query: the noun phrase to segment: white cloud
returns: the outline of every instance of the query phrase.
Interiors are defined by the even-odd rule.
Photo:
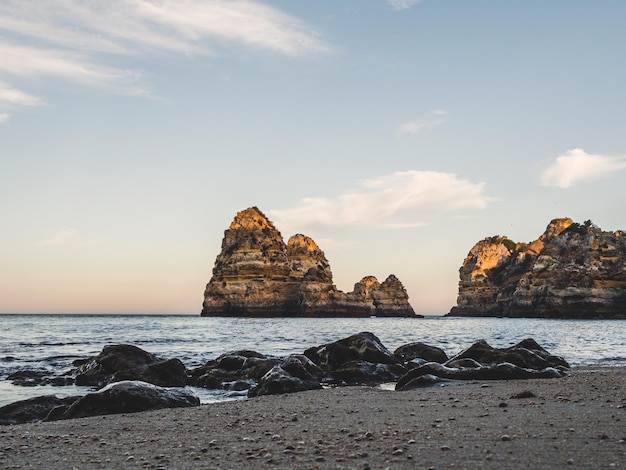
[[[4,0],[0,6],[0,29],[11,31],[66,48],[112,53],[133,53],[144,52],[148,49],[189,53],[205,53],[220,45],[219,41],[227,41],[264,48],[288,55],[298,55],[313,51],[328,51],[328,47],[317,34],[296,18],[257,1],[243,0],[111,0],[104,2],[78,2],[70,0],[39,0],[28,2],[20,0]]]
[[[116,56],[141,56],[145,61],[157,56],[161,61],[164,54],[173,56],[213,56],[231,46],[268,50],[285,56],[299,56],[313,52],[329,52],[330,48],[315,31],[293,16],[255,0],[109,0],[102,2],[63,0],[1,0],[0,5],[0,79],[11,77],[29,78],[54,77],[86,85],[105,86],[118,93],[149,95],[138,83],[142,73],[114,65]],[[19,96],[13,95],[12,99],[20,101],[14,104],[23,106],[27,97],[34,99],[29,93]]]
[[[422,2],[422,0],[387,0],[387,3],[392,6],[395,10],[401,10],[408,9]]]
[[[42,104],[41,100],[20,90],[13,88],[2,82],[0,82],[0,105],[34,106]]]
[[[0,112],[0,124],[6,123],[11,117],[11,114],[3,112]]]
[[[442,110],[437,109],[432,111],[424,117],[407,122],[400,126],[397,131],[397,135],[400,136],[407,134],[415,135],[421,131],[431,129],[446,122],[443,116],[447,114],[447,112]]]
[[[335,199],[319,197],[304,198],[296,207],[289,209],[267,211],[279,227],[299,228],[314,226],[353,226],[390,229],[419,226],[424,224],[413,220],[420,213],[451,211],[466,209],[484,209],[490,200],[484,193],[484,183],[472,183],[450,173],[411,170],[362,181],[358,188],[346,192]]]
[[[570,149],[563,155],[557,157],[554,163],[544,170],[541,176],[541,184],[544,186],[556,186],[562,188],[568,188],[580,182],[597,179],[610,175],[612,172],[624,169],[626,168],[626,157],[622,156],[609,156],[597,154],[588,154],[582,149]]]

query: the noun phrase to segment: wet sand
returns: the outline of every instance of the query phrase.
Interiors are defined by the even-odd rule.
[[[0,427],[0,468],[159,468],[163,469],[212,468],[382,469],[387,468],[481,469],[626,468],[626,368],[576,368],[566,378],[462,383],[403,392],[367,387],[346,387],[214,404],[193,408],[96,417],[64,421]]]

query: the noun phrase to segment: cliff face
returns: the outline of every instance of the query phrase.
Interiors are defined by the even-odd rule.
[[[596,227],[588,221],[581,225],[567,218],[552,220],[546,230],[538,239],[530,243],[516,243],[504,237],[491,237],[478,242],[470,251],[461,268],[457,306],[453,307],[449,315],[456,316],[498,316],[521,317],[584,318],[626,318],[626,237],[624,231],[606,232]]]
[[[224,235],[221,252],[217,257],[211,278],[205,289],[202,316],[231,316],[276,317],[299,316],[315,317],[346,316],[350,317],[383,316],[416,316],[408,301],[408,296],[400,281],[392,274],[381,284],[371,275],[356,284],[353,292],[345,293],[338,290],[333,283],[330,266],[323,252],[311,238],[301,234],[293,235],[286,245],[280,233],[258,208],[252,207],[238,213]]]

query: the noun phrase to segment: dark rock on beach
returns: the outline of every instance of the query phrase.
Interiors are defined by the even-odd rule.
[[[77,396],[62,398],[52,395],[46,395],[19,401],[0,407],[0,425],[19,424],[40,421],[44,419],[54,408],[68,406],[79,398]]]
[[[579,224],[568,218],[553,219],[542,235],[535,241],[528,243],[517,243],[505,237],[495,236],[481,240],[470,250],[459,271],[460,277],[457,304],[448,315],[459,316],[545,317],[552,318],[626,318],[626,233],[620,230],[613,232],[601,230],[589,221]]]
[[[122,381],[111,384],[96,392],[90,393],[76,400],[72,404],[55,407],[46,417],[44,421],[50,421],[100,415],[137,412],[167,408],[173,408],[199,406],[201,402],[196,395],[186,389],[166,389],[142,381]]]
[[[511,347],[499,349],[491,347],[486,341],[480,340],[442,364],[435,362],[428,362],[410,370],[397,381],[396,390],[407,390],[431,385],[442,380],[503,380],[537,378],[556,378],[563,377],[570,365],[562,358],[551,354],[539,345],[532,339],[527,339]]]
[[[296,355],[285,358],[280,364],[275,366],[261,378],[258,385],[250,389],[248,393],[249,397],[297,392],[301,391],[321,389],[320,379],[322,371],[304,355]]]
[[[105,346],[100,354],[83,363],[78,367],[75,381],[76,385],[85,385],[101,387],[111,383],[126,380],[138,380],[165,387],[178,387],[186,385],[186,369],[183,363],[177,359],[164,360],[133,345],[121,344]]]
[[[255,206],[238,213],[224,235],[221,251],[216,259],[211,278],[205,290],[201,316],[284,317],[367,317],[371,316],[418,317],[409,303],[405,288],[395,275],[391,275],[381,283],[373,276],[366,276],[356,283],[352,292],[344,293],[336,288],[329,263],[324,253],[310,237],[300,234],[293,235],[287,243],[271,221]]]
[[[403,390],[428,386],[448,380],[501,380],[563,377],[569,365],[563,358],[551,354],[532,339],[526,339],[513,346],[497,349],[481,340],[450,358],[442,349],[419,342],[410,343],[397,348],[394,353],[387,349],[377,336],[369,332],[362,332],[342,339],[307,349],[304,353],[283,357],[267,356],[255,351],[241,350],[226,353],[187,373],[184,365],[177,359],[163,360],[133,345],[107,345],[98,356],[81,362],[77,370],[76,385],[106,385],[100,390],[81,397],[62,399],[52,396],[45,396],[10,404],[0,409],[0,425],[43,420],[47,421],[105,414],[134,412],[169,407],[197,406],[200,400],[192,393],[182,388],[166,389],[156,383],[179,388],[186,385],[247,393],[248,397],[289,393],[322,388],[322,384],[337,386],[350,385],[376,385],[397,381],[396,390]],[[14,375],[30,381],[31,374],[25,373]]]
[[[402,365],[401,360],[388,350],[376,336],[369,332],[362,332],[331,343],[307,349],[304,354],[324,371],[324,379],[325,383],[346,384],[376,384],[393,381],[406,372],[406,368]]]
[[[267,356],[252,350],[240,350],[224,354],[213,360],[209,361],[203,366],[194,369],[189,372],[188,383],[189,385],[213,389],[231,389],[244,390],[257,384],[259,380],[275,366],[281,362],[280,358],[272,356]]]
[[[399,347],[394,351],[394,355],[400,360],[404,362],[412,361],[416,359],[422,359],[428,362],[432,362],[443,363],[447,361],[448,357],[446,353],[443,349],[420,342],[414,342]]]

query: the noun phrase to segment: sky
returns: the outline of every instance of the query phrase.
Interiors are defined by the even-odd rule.
[[[473,244],[490,235],[505,235],[517,242],[538,239],[552,218],[569,217],[580,223],[588,219],[604,230],[626,229],[626,60],[626,1],[516,0],[321,0],[317,2],[236,0],[2,0],[0,10],[0,313],[198,313],[224,233],[237,212],[255,205],[271,219],[286,239],[298,232],[312,237],[328,257],[338,289],[349,291],[363,276],[374,275],[381,281],[393,272],[404,284],[416,313],[445,314],[456,302],[459,269]]]

